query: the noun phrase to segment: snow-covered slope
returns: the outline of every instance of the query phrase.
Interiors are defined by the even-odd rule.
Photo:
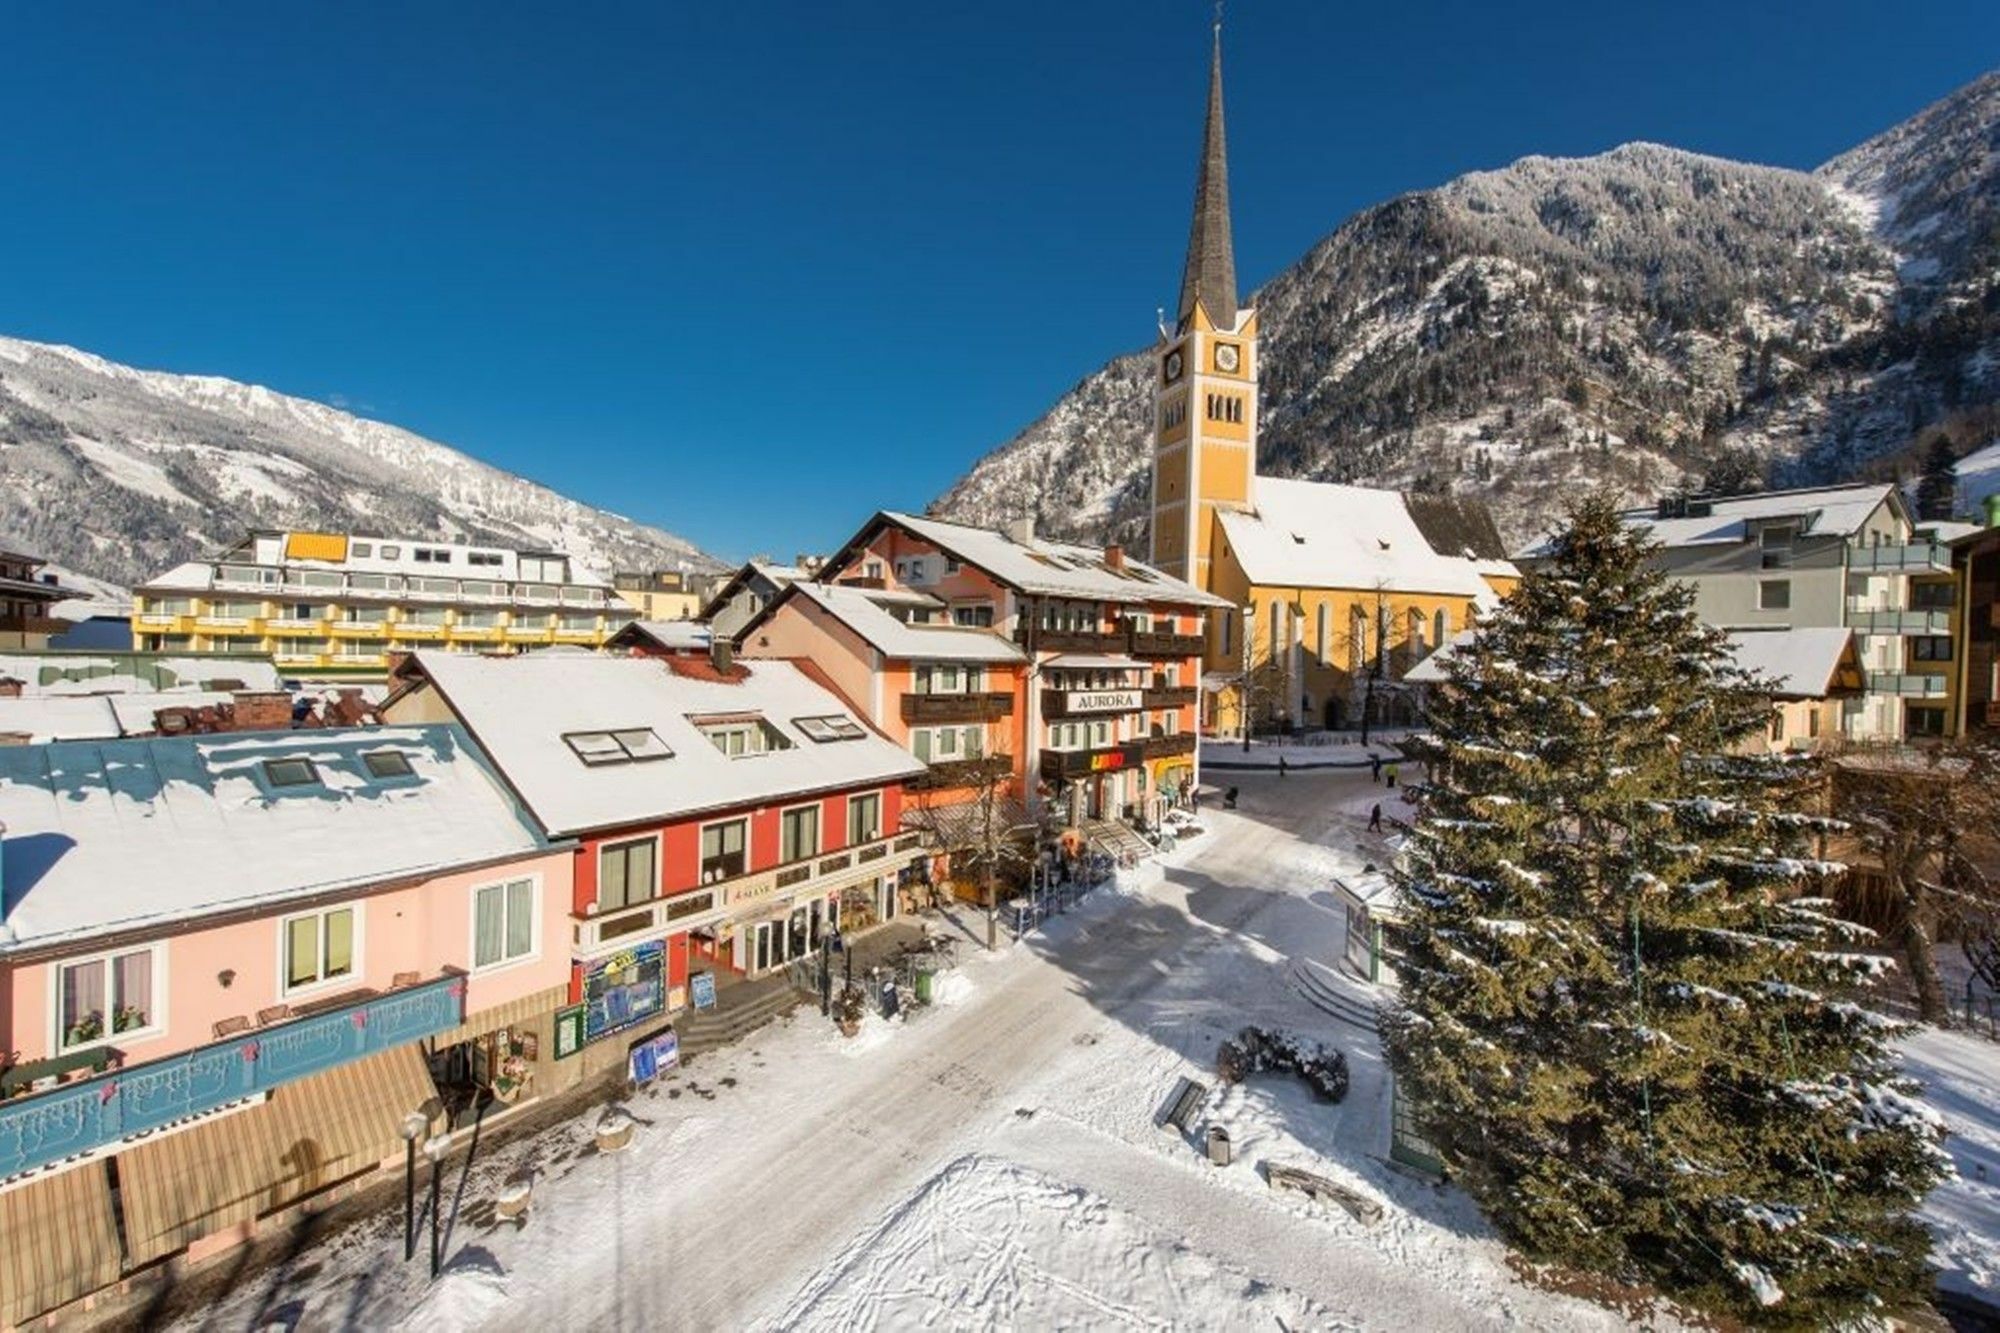
[[[671,533],[587,506],[405,430],[267,389],[224,379],[135,370],[71,348],[0,338],[0,537],[84,574],[126,586],[238,537],[250,527],[305,527],[474,539],[558,547],[601,576],[615,567],[711,568],[716,562]]]
[[[1512,538],[1528,537],[1565,492],[1606,480],[1639,497],[1676,484],[1830,481],[1890,466],[1918,433],[1943,426],[1968,445],[1990,437],[2000,381],[2000,76],[1993,73],[1811,174],[1635,143],[1584,160],[1531,157],[1361,212],[1255,293],[1264,338],[1262,470],[1267,474],[1485,494]],[[963,521],[998,523],[1029,510],[1055,534],[1142,542],[1151,401],[1150,352],[1121,357],[1082,382],[1025,432],[980,461],[933,509]]]

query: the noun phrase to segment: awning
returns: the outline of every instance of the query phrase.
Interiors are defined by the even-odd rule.
[[[106,1161],[94,1160],[0,1191],[0,1324],[20,1326],[39,1315],[118,1281],[121,1264]]]
[[[434,1101],[437,1092],[419,1048],[413,1044],[351,1062],[276,1089],[263,1104],[161,1137],[119,1154],[118,1161],[128,1249],[133,1266],[176,1252],[203,1236],[248,1221],[374,1166],[403,1148],[399,1127],[405,1115]]]
[[[569,988],[567,982],[470,1014],[464,1024],[437,1034],[432,1038],[433,1048],[439,1050],[500,1029],[524,1025],[569,1003]]]
[[[1044,663],[1045,667],[1068,669],[1111,669],[1132,670],[1149,669],[1149,664],[1125,655],[1105,654],[1065,653],[1054,656]]]

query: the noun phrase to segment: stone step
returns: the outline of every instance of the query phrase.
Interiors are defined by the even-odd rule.
[[[1316,974],[1309,962],[1295,962],[1292,971],[1295,986],[1307,1001],[1331,1017],[1372,1034],[1380,1033],[1378,1016],[1373,1006],[1346,993]]]
[[[676,1025],[683,1053],[697,1053],[734,1042],[786,1013],[805,997],[788,988],[781,988],[750,1002],[713,1013],[696,1013],[679,1020]]]

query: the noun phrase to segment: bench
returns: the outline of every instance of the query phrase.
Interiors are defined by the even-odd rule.
[[[1300,1192],[1317,1201],[1337,1204],[1365,1225],[1371,1225],[1380,1220],[1383,1210],[1379,1202],[1357,1191],[1305,1170],[1267,1161],[1264,1166],[1267,1182],[1273,1189],[1290,1189]]]
[[[1177,1082],[1156,1116],[1156,1127],[1171,1126],[1184,1132],[1189,1132],[1189,1122],[1206,1099],[1208,1087],[1184,1075]]]

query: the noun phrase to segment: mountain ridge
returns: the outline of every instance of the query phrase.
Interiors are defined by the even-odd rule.
[[[1640,140],[1582,158],[1533,154],[1371,206],[1350,217],[1252,295],[1263,332],[1259,469],[1267,474],[1479,495],[1491,501],[1511,541],[1527,541],[1566,493],[1605,481],[1641,501],[1660,489],[1706,482],[1808,484],[1892,469],[1919,435],[1944,428],[1968,451],[2000,429],[2000,70],[1983,76],[1810,172],[1748,163]],[[941,516],[996,525],[1027,514],[1062,537],[1144,543],[1152,408],[1151,347],[1119,355],[1081,379],[1043,414],[981,459],[931,506]]]
[[[124,587],[234,540],[250,527],[301,527],[553,547],[569,552],[583,569],[604,577],[617,568],[717,569],[721,563],[672,533],[588,505],[412,431],[304,398],[218,376],[140,369],[77,348],[0,336],[0,534],[61,565]]]

